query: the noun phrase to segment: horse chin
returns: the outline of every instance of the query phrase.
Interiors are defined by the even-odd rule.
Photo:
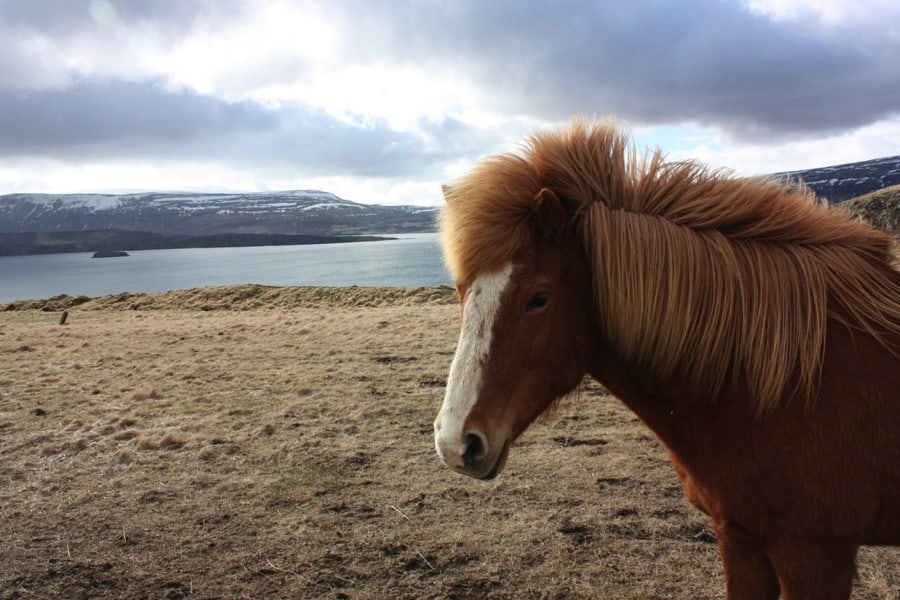
[[[508,456],[510,444],[510,440],[507,440],[502,449],[500,454],[490,471],[479,479],[486,481],[492,480],[497,477],[505,466]]]

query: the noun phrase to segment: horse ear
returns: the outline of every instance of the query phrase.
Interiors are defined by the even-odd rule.
[[[450,186],[446,184],[442,184],[441,187],[442,192],[445,202],[449,201],[449,197],[451,192],[451,188]]]
[[[568,204],[560,198],[555,192],[548,188],[542,188],[534,197],[533,214],[537,225],[545,237],[560,237],[571,223],[574,212]]]

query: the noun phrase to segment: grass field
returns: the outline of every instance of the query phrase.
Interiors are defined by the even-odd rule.
[[[64,298],[23,304],[0,314],[0,598],[722,598],[725,590],[715,541],[705,517],[689,505],[659,443],[620,403],[589,383],[548,421],[537,425],[515,445],[502,477],[485,483],[454,475],[438,461],[433,448],[432,421],[440,404],[458,329],[458,305],[448,289],[284,288],[241,286],[146,295],[123,295],[93,300]],[[900,549],[863,549],[854,599],[900,598]],[[68,307],[68,322],[60,326],[60,312]]]

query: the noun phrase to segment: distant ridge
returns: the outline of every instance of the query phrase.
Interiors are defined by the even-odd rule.
[[[33,253],[222,246],[273,245],[289,243],[322,243],[328,241],[345,241],[347,236],[426,232],[435,230],[437,207],[371,205],[349,201],[328,192],[316,190],[295,190],[282,192],[226,193],[155,192],[124,194],[12,194],[0,196],[0,255]],[[787,179],[802,181],[823,199],[836,203],[900,184],[900,159],[900,155],[847,164],[774,174]],[[306,236],[307,241],[283,236]]]
[[[814,191],[817,196],[833,203],[842,202],[884,188],[900,184],[900,155],[852,163],[797,171],[777,173],[776,176],[792,179],[799,179]]]
[[[168,235],[261,234],[310,235],[329,236],[433,231],[436,209],[426,207],[369,205],[348,201],[329,193],[315,190],[238,194],[198,193],[89,194],[11,194],[0,197],[0,232],[53,232],[115,229],[158,233]]]

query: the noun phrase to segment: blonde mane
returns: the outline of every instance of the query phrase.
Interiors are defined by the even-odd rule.
[[[627,137],[608,121],[589,124],[577,121],[566,130],[533,135],[521,155],[506,154],[490,158],[446,190],[447,202],[441,216],[442,241],[448,266],[459,282],[497,268],[535,243],[535,195],[547,187],[574,209],[574,224],[593,270],[596,310],[607,337],[626,361],[662,380],[683,377],[701,391],[715,396],[728,380],[747,384],[762,414],[795,393],[810,401],[817,390],[829,317],[890,344],[900,332],[900,280],[891,266],[890,237],[839,210],[817,203],[808,189],[763,178],[737,178],[727,171],[711,171],[693,162],[665,162],[659,152],[638,156]]]

